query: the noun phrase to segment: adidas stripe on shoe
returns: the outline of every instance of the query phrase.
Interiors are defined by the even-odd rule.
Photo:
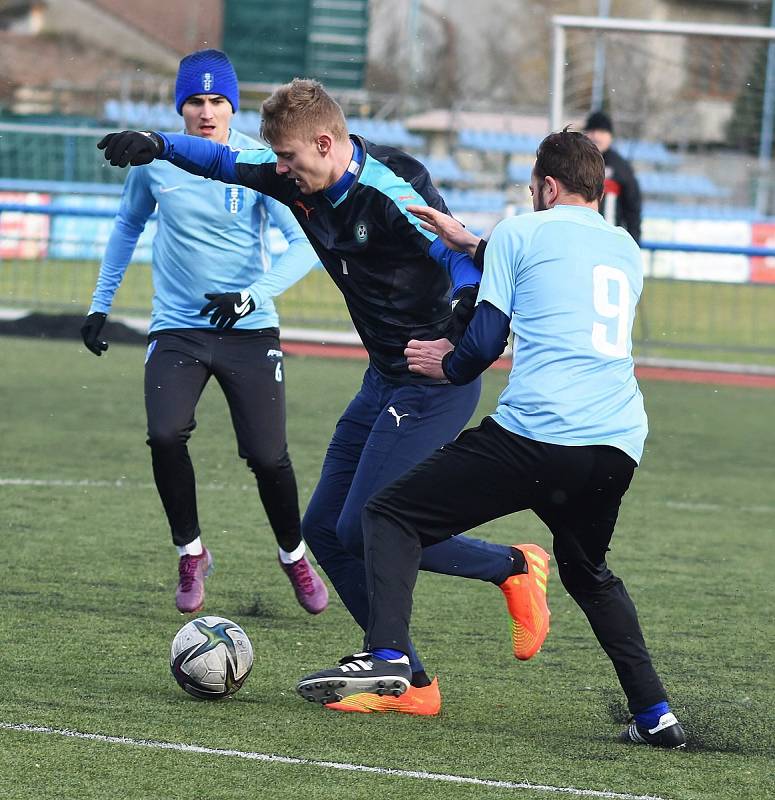
[[[678,749],[686,747],[686,739],[685,732],[673,713],[669,712],[662,715],[654,728],[643,727],[632,721],[619,737],[620,742],[634,744],[641,744],[671,749]]]
[[[311,674],[301,679],[297,685],[297,690],[302,697],[309,701],[325,704],[340,701],[354,694],[365,693],[381,697],[388,695],[399,698],[410,688],[411,669],[408,663],[387,661],[376,658],[370,653],[365,652],[342,658],[338,666]]]

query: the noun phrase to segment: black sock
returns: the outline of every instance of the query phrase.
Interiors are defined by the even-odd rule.
[[[411,681],[411,685],[416,688],[421,688],[429,686],[431,682],[424,670],[412,673]]]
[[[511,555],[513,563],[510,575],[524,574],[528,572],[526,561],[522,552],[518,548],[511,546]]]

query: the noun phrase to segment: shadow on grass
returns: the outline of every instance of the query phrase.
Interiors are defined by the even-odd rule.
[[[269,620],[277,620],[278,616],[272,608],[263,602],[262,598],[257,596],[250,604],[243,606],[238,609],[239,616],[244,616],[256,619]]]
[[[0,320],[0,335],[19,336],[48,339],[58,339],[81,340],[80,328],[84,320],[84,315],[61,314],[50,314],[35,312],[14,320]],[[133,329],[122,323],[108,319],[102,332],[102,337],[109,342],[143,345],[147,343],[147,336]]]
[[[727,753],[741,755],[771,755],[771,746],[765,733],[766,725],[762,726],[762,720],[768,716],[768,709],[759,709],[753,704],[742,708],[728,703],[711,704],[699,702],[695,705],[682,707],[673,705],[673,709],[686,733],[687,739],[686,752]],[[607,705],[609,717],[618,725],[624,726],[630,721],[631,716],[628,710],[620,701],[609,701]]]

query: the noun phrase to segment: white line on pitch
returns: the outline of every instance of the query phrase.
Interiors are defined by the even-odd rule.
[[[137,482],[121,479],[112,481],[83,479],[44,479],[22,478],[0,478],[0,486],[19,486],[61,488],[105,488],[138,489],[144,490],[156,488],[153,483],[145,482]],[[228,488],[235,488],[226,484],[206,483],[196,487],[203,490],[222,491]],[[236,488],[243,490],[255,489],[255,486],[242,485]]]
[[[678,510],[702,512],[718,512],[730,508],[730,506],[714,503],[671,501],[667,500],[665,504],[669,507]],[[752,513],[772,514],[775,510],[775,506],[761,505],[743,506],[736,507],[737,510]]]
[[[137,482],[121,479],[111,481],[86,479],[45,479],[23,478],[0,478],[0,486],[19,486],[61,488],[111,488],[143,490],[155,489],[154,483],[146,482]],[[666,500],[664,505],[677,510],[700,512],[716,512],[732,507],[716,503],[690,502]],[[207,491],[222,491],[235,488],[245,491],[255,490],[255,486],[247,485],[235,486],[219,483],[203,483],[196,488]],[[735,506],[736,510],[759,514],[772,514],[775,510],[775,506],[764,505]]]
[[[50,734],[77,739],[113,744],[118,744],[155,749],[237,758],[248,760],[383,775],[395,777],[448,783],[485,786],[494,788],[562,794],[583,797],[608,798],[615,800],[666,800],[658,796],[633,794],[516,782],[484,779],[440,773],[377,767],[364,765],[317,760],[246,751],[209,748],[190,744],[137,739],[22,724],[0,722],[0,728],[17,732]]]

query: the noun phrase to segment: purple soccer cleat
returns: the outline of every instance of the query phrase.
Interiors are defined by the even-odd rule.
[[[182,613],[194,613],[203,609],[205,596],[204,581],[212,569],[212,557],[207,549],[203,548],[202,554],[197,556],[189,555],[181,556],[179,560],[179,580],[176,592],[176,607]]]
[[[292,584],[298,602],[309,614],[318,614],[326,609],[328,602],[328,591],[324,582],[318,575],[306,557],[306,556],[291,564],[286,564],[278,559],[280,565]]]

